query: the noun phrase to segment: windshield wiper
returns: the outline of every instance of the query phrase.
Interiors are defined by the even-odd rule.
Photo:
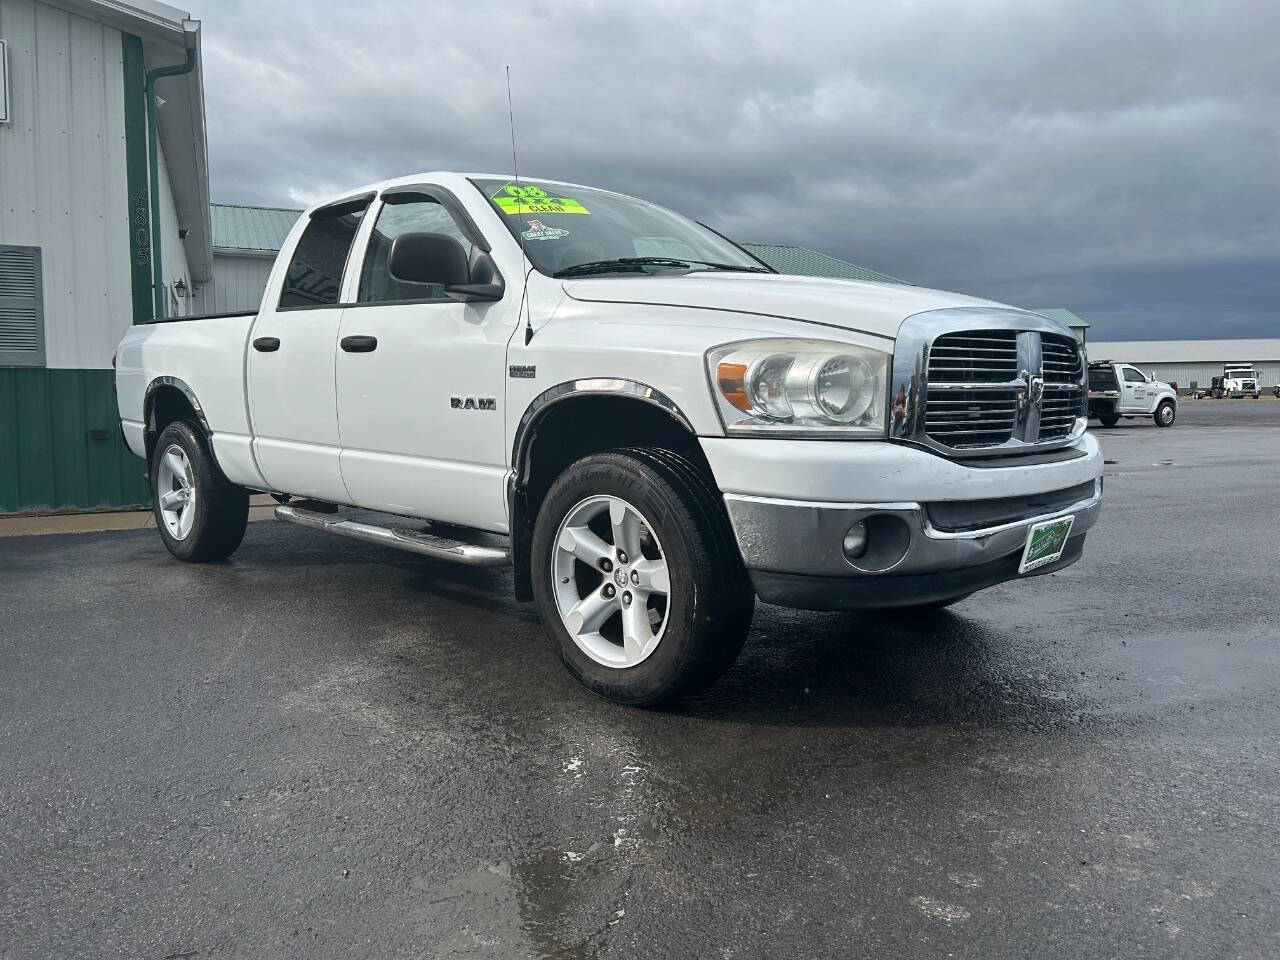
[[[644,266],[659,266],[680,267],[703,266],[712,269],[749,272],[769,272],[766,268],[695,260],[649,256],[643,257],[626,257],[581,263],[567,267],[553,274],[554,278],[563,278],[580,275],[618,271],[630,271],[641,272]]]

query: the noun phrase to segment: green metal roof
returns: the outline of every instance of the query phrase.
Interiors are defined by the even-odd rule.
[[[781,273],[807,276],[840,278],[884,283],[903,284],[907,282],[873,270],[856,265],[801,246],[772,244],[744,243],[743,247]]]
[[[217,249],[275,252],[281,248],[288,233],[303,211],[294,209],[225,204],[211,204],[213,241],[212,246]]]
[[[1071,311],[1065,308],[1032,308],[1033,312],[1060,322],[1073,329],[1088,328],[1092,325]]]

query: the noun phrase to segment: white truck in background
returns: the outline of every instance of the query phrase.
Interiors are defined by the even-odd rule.
[[[1158,427],[1170,427],[1175,422],[1177,411],[1177,395],[1172,386],[1144,373],[1134,365],[1107,360],[1099,360],[1088,363],[1088,415],[1099,420],[1107,429],[1116,426],[1122,418],[1151,417]]]
[[[1253,363],[1224,363],[1220,397],[1237,399],[1249,396],[1257,400],[1261,394],[1260,380]]]
[[[249,491],[267,491],[281,500],[276,516],[294,524],[463,564],[514,567],[516,595],[535,602],[553,648],[574,676],[600,695],[631,704],[653,704],[707,686],[733,663],[747,635],[755,600],[814,609],[939,608],[999,582],[1058,571],[1077,561],[1102,505],[1102,456],[1085,418],[1086,371],[1077,339],[1057,321],[988,301],[908,286],[782,276],[706,226],[641,200],[564,182],[432,172],[353,190],[306,211],[285,242],[257,313],[163,320],[131,328],[117,349],[116,384],[123,432],[132,451],[148,462],[159,536],[175,558],[220,562],[244,537]],[[1062,582],[1066,609],[1078,588]]]

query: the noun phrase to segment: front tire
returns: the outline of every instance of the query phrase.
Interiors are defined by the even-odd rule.
[[[570,673],[599,696],[628,705],[651,706],[703,689],[715,682],[735,661],[746,639],[755,599],[719,494],[695,464],[668,450],[631,448],[585,457],[567,468],[551,486],[541,506],[532,537],[532,578],[536,604],[553,646]]]
[[[154,517],[161,537],[170,553],[178,559],[190,562],[210,562],[224,560],[240,545],[245,532],[248,514],[248,492],[227,480],[213,459],[205,437],[190,422],[178,421],[167,426],[157,439],[152,456],[151,479]]]
[[[1176,409],[1175,405],[1172,401],[1166,400],[1159,404],[1154,415],[1155,422],[1158,427],[1165,428],[1172,426],[1176,417]]]

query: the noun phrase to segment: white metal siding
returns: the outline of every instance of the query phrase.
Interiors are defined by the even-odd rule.
[[[0,244],[34,246],[42,249],[46,366],[67,368],[108,368],[114,348],[131,320],[124,129],[122,41],[119,31],[33,0],[0,0],[0,35],[8,41],[12,120],[0,128]]]
[[[233,255],[215,252],[213,258],[213,280],[198,291],[193,309],[201,313],[223,313],[245,311],[256,311],[259,307],[275,257],[260,257]]]
[[[1223,375],[1223,363],[1136,363],[1145,373],[1155,373],[1157,379],[1172,383],[1176,382],[1180,390],[1188,389],[1193,381],[1201,387],[1208,387],[1213,377]],[[1255,362],[1254,366],[1262,385],[1269,391],[1270,387],[1280,382],[1280,360],[1270,362]],[[1238,359],[1251,363],[1251,358],[1244,356]]]

